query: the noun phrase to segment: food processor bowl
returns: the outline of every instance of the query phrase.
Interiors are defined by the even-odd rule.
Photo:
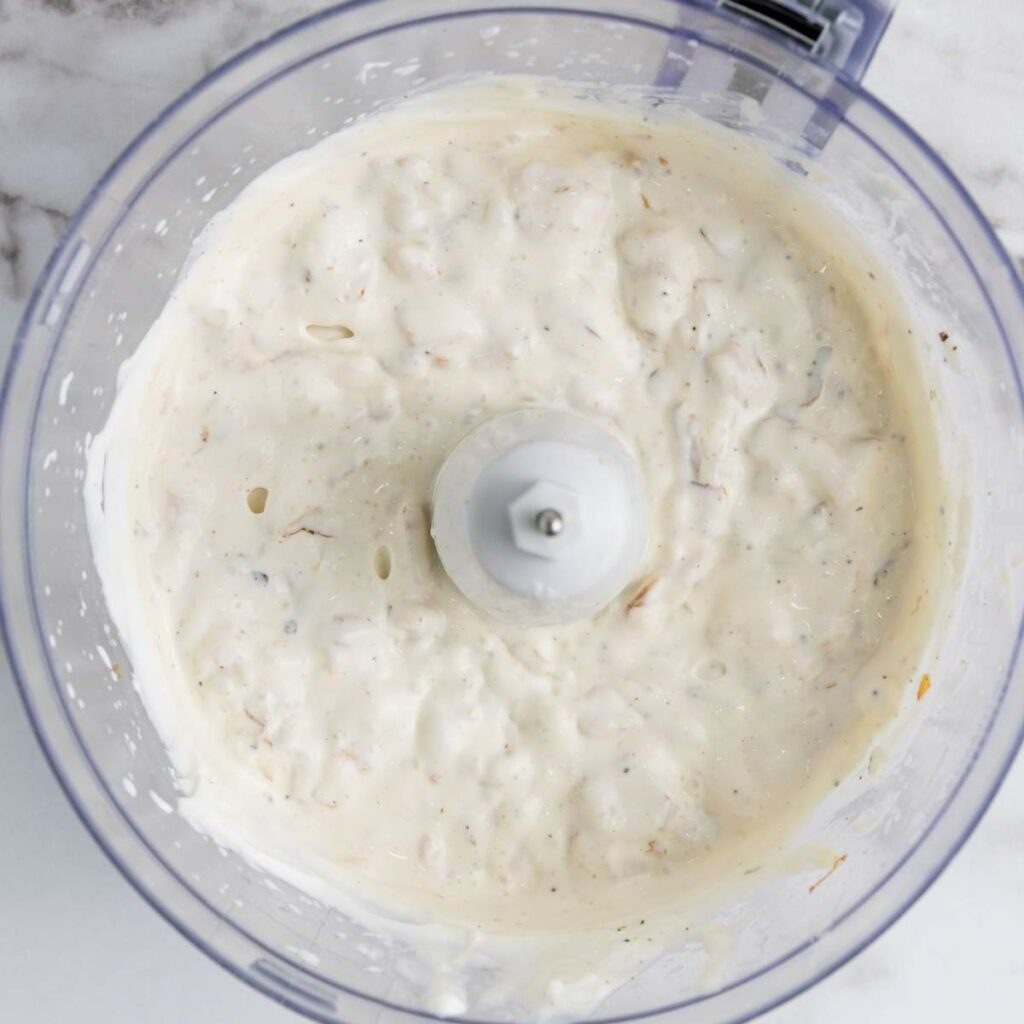
[[[163,747],[131,683],[131,670],[107,612],[94,566],[84,511],[85,458],[91,438],[107,420],[120,367],[145,335],[186,263],[193,239],[240,191],[274,163],[356,119],[441,81],[504,72],[558,77],[584,86],[652,88],[729,129],[759,140],[857,228],[897,277],[917,324],[912,338],[934,397],[950,482],[950,508],[966,526],[958,579],[927,660],[931,689],[909,684],[903,709],[880,742],[887,755],[844,781],[797,831],[792,850],[828,849],[846,858],[819,886],[822,868],[796,856],[791,870],[756,874],[685,946],[662,957],[610,997],[593,1014],[593,1020],[655,1017],[692,1024],[747,1019],[800,991],[859,951],[920,895],[961,845],[987,806],[1015,754],[1024,720],[1024,679],[1017,663],[1024,600],[1024,408],[1018,364],[1024,351],[1024,294],[1003,248],[958,180],[911,130],[857,84],[892,6],[883,0],[834,0],[805,6],[716,0],[356,0],[318,14],[235,57],[171,105],[105,173],[72,221],[33,294],[18,333],[3,389],[0,489],[3,636],[25,704],[52,767],[88,829],[144,897],[184,934],[236,975],[299,1012],[325,1022],[382,1023],[431,1017],[424,973],[411,968],[417,952],[321,905],[197,832],[176,812],[177,782]],[[523,1019],[517,1005],[483,1008],[475,999],[488,979],[470,974],[468,1020]],[[702,942],[698,934],[728,934],[728,943]]]

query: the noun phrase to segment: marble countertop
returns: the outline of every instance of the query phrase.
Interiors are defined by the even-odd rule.
[[[234,51],[322,5],[303,0],[0,0],[0,356],[5,354],[28,293],[65,221],[118,151],[172,98]],[[300,1019],[232,978],[184,940],[137,896],[88,837],[48,772],[5,667],[0,667],[0,742],[6,773],[0,804],[6,835],[0,847],[0,978],[4,993],[4,1019],[21,1022],[98,1021],[283,1024]],[[975,835],[929,892],[884,936],[825,982],[762,1019],[771,1024],[850,1024],[927,1021],[931,1024],[1017,1024],[1024,1010],[1024,763],[1018,762]],[[903,0],[865,82],[937,148],[973,193],[1019,264],[1024,269],[1024,70],[1024,0]]]

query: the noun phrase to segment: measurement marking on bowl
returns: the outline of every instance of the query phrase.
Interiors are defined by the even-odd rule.
[[[77,283],[85,267],[91,252],[91,246],[83,239],[79,239],[68,260],[58,288],[58,294],[62,296],[69,294]]]
[[[74,377],[74,373],[72,370],[63,378],[60,384],[58,398],[58,403],[62,408],[66,403],[69,389]]]
[[[286,990],[293,997],[297,996],[306,1000],[318,1007],[333,1012],[336,1008],[335,1002],[327,992],[320,993],[318,985],[316,991],[308,978],[302,976],[292,967],[263,958],[252,962],[252,970]]]

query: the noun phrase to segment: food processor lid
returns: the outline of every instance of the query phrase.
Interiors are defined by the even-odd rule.
[[[648,521],[646,496],[638,466],[623,443],[603,427],[579,414],[554,409],[528,408],[500,415],[479,425],[455,447],[438,472],[433,491],[431,532],[441,561],[451,579],[467,598],[489,615],[525,626],[563,623],[593,615],[617,596],[637,572],[646,545]]]

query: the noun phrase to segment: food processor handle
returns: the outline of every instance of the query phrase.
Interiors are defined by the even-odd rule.
[[[778,32],[819,60],[831,65],[857,81],[862,78],[889,23],[897,0],[712,0],[718,8]]]

